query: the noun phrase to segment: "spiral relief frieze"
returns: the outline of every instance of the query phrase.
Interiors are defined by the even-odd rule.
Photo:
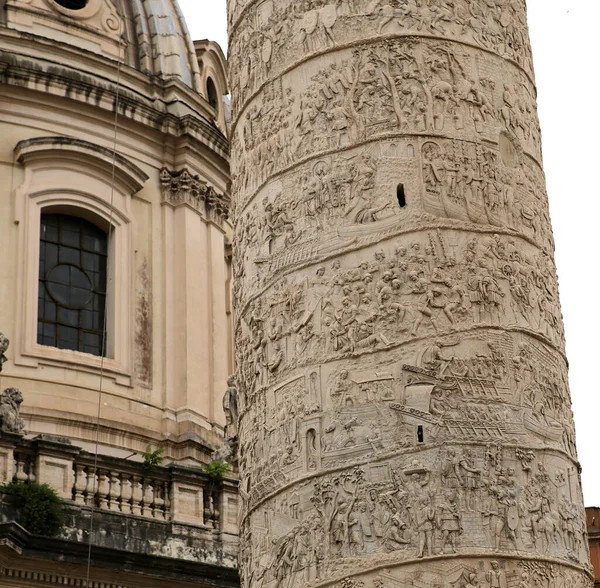
[[[241,489],[241,566],[244,587],[332,586],[339,588],[433,587],[482,588],[584,587],[591,583],[562,324],[524,2],[495,0],[324,0],[229,2],[233,104],[232,153],[235,229],[234,252]]]

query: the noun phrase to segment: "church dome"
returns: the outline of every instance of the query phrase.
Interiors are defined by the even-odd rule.
[[[203,135],[203,141],[226,157],[228,149],[225,138],[227,132],[226,111],[222,98],[227,94],[225,57],[217,44],[205,41],[193,43],[177,0],[0,0],[4,7],[4,18],[0,18],[0,74],[2,83],[84,103],[93,108],[111,112],[118,101],[122,116],[163,132],[167,123],[174,130]]]
[[[121,58],[126,65],[148,76],[161,81],[177,80],[200,94],[204,94],[196,54],[181,11],[176,0],[30,0],[23,2],[7,0],[5,27],[26,34],[28,40],[35,38],[42,43],[37,48],[45,58],[49,58],[48,52],[43,52],[42,45],[51,44],[54,51],[62,48],[65,56],[54,56],[64,64],[68,59],[69,48],[73,53],[70,60],[81,68],[88,69],[82,58],[103,57],[109,62]],[[90,73],[99,71],[96,66],[92,66]]]

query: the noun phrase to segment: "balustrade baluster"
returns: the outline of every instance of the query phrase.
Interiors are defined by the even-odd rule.
[[[122,472],[121,477],[121,494],[120,498],[121,512],[129,515],[132,511],[132,506],[131,502],[132,498],[132,492],[131,475]]]
[[[164,511],[166,520],[171,520],[172,518],[171,508],[172,502],[171,503],[170,485],[168,481],[165,481],[163,484]]]
[[[139,516],[143,515],[142,514],[141,503],[143,499],[143,491],[141,477],[134,474],[132,477],[132,514]]]
[[[114,471],[109,471],[110,488],[108,496],[109,502],[109,510],[116,512],[120,512],[120,503],[119,501],[121,493],[121,486],[120,482],[119,473]]]
[[[154,494],[151,480],[145,477],[144,482],[143,491],[143,495],[142,516],[152,517],[152,505],[154,498]]]
[[[76,504],[83,505],[85,504],[85,498],[84,494],[87,486],[87,475],[85,469],[85,465],[78,463],[74,464],[75,475],[74,494],[74,500]]]
[[[155,480],[154,485],[154,492],[153,515],[154,519],[163,520],[165,519],[164,507],[165,501],[163,497],[163,484],[160,482]]]
[[[106,472],[102,471],[98,471],[98,496],[99,508],[107,510],[109,509],[109,504],[108,499],[110,490],[109,485],[109,479]]]
[[[16,458],[16,468],[15,479],[19,482],[24,482],[28,480],[28,475],[25,471],[25,462],[20,458]]]
[[[97,477],[96,473],[91,466],[87,468],[87,478],[85,492],[85,501],[88,506],[94,506],[96,503],[97,487],[96,483],[97,481]]]

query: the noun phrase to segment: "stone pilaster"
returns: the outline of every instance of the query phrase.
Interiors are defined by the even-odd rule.
[[[230,1],[233,176],[235,223],[234,255],[240,407],[239,427],[242,510],[242,564],[244,586],[437,587],[532,588],[536,586],[588,586],[591,581],[555,268],[524,0],[384,1]]]
[[[170,318],[166,342],[167,352],[165,363],[168,418],[174,422],[193,421],[210,429],[213,423],[223,424],[217,402],[228,375],[227,367],[228,345],[226,330],[219,327],[219,322],[226,314],[226,263],[223,251],[224,234],[228,231],[230,200],[228,195],[219,193],[198,176],[194,176],[186,168],[177,171],[161,170],[160,177],[162,195],[163,223],[166,236],[164,276],[166,296],[165,311]]]

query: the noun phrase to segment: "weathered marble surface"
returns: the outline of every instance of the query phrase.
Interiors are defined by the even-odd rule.
[[[238,432],[242,503],[241,524],[243,586],[270,588],[292,586],[514,588],[591,585],[560,309],[524,1],[480,0],[292,0],[230,1],[231,63],[234,117],[232,128],[235,227],[234,252],[239,414]]]

